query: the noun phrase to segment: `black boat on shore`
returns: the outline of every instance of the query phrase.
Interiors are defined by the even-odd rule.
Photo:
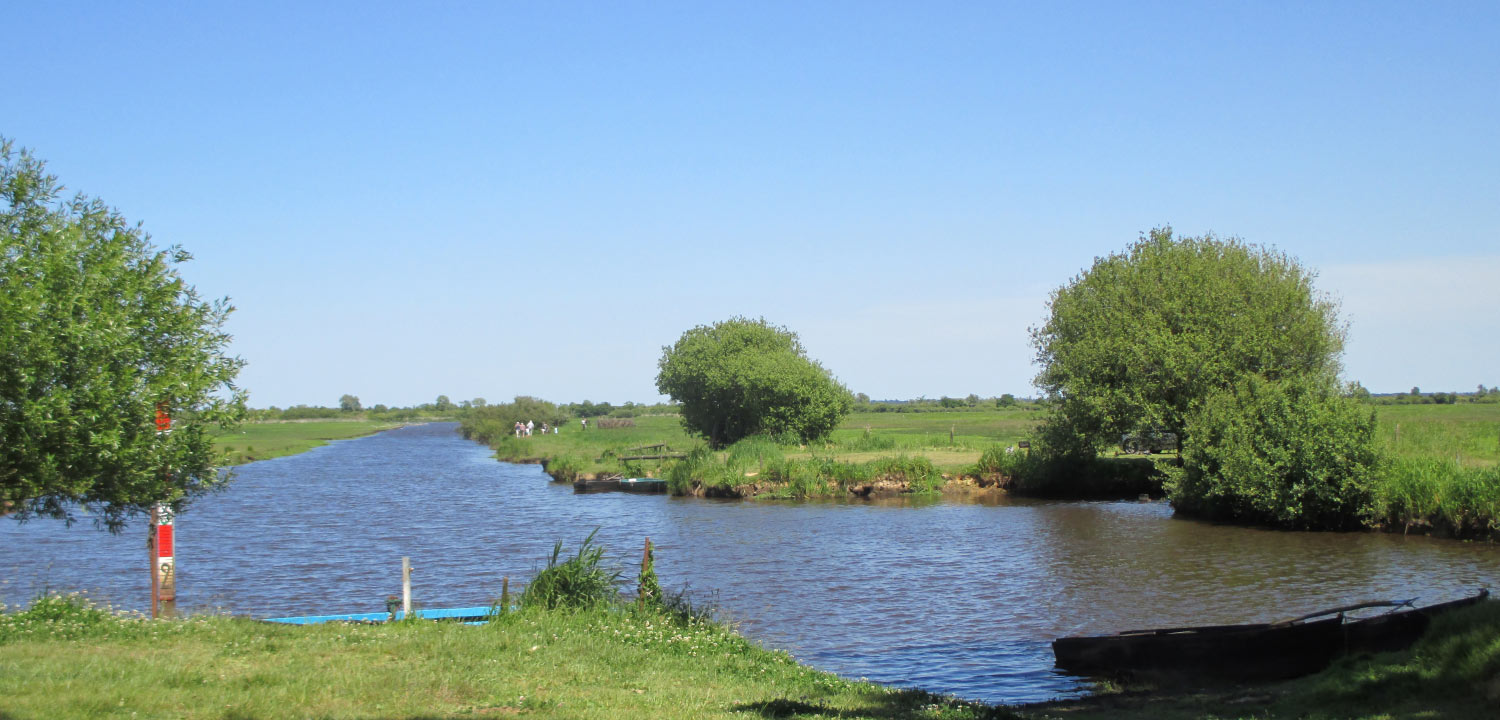
[[[1426,630],[1435,616],[1487,600],[1489,592],[1486,588],[1475,596],[1419,608],[1411,606],[1414,600],[1368,602],[1325,610],[1274,623],[1174,628],[1123,632],[1116,635],[1061,638],[1052,642],[1058,668],[1073,674],[1095,676],[1162,674],[1242,680],[1271,680],[1297,677],[1322,670],[1340,655],[1394,651],[1410,647]],[[1346,617],[1346,613],[1377,607],[1393,608],[1385,614],[1355,619]]]

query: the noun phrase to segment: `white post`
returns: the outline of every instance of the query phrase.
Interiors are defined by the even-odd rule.
[[[410,619],[412,610],[411,603],[411,575],[412,569],[410,564],[409,557],[402,556],[402,578],[403,592],[402,605],[404,616]]]

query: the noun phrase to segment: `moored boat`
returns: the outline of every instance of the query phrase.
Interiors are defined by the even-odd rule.
[[[1489,591],[1483,590],[1476,596],[1420,608],[1411,608],[1412,600],[1368,602],[1318,612],[1275,623],[1191,627],[1122,632],[1115,635],[1061,638],[1052,642],[1057,666],[1066,672],[1082,675],[1163,674],[1249,680],[1285,679],[1317,672],[1345,653],[1382,652],[1407,648],[1421,636],[1435,616],[1486,600]],[[1383,615],[1357,619],[1346,618],[1348,612],[1374,607],[1398,608]]]
[[[1344,628],[1345,634],[1345,652],[1350,654],[1388,652],[1405,649],[1415,643],[1427,630],[1433,619],[1448,612],[1480,603],[1489,597],[1489,589],[1484,589],[1471,597],[1419,608],[1409,608],[1367,618],[1346,621]]]
[[[591,479],[580,479],[574,482],[575,493],[612,492],[616,491],[643,494],[659,494],[667,492],[666,480],[654,478],[623,478],[615,475],[603,478]]]

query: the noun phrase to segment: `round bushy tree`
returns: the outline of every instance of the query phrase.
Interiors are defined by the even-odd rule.
[[[1375,413],[1354,399],[1341,396],[1334,386],[1314,376],[1293,376],[1276,381],[1250,374],[1233,387],[1211,394],[1189,415],[1186,425],[1188,436],[1180,467],[1168,467],[1165,486],[1175,508],[1200,517],[1296,528],[1323,529],[1353,528],[1364,523],[1369,512],[1378,457],[1374,447]]]
[[[244,361],[226,354],[230,338],[222,326],[232,308],[224,301],[204,302],[174,269],[190,257],[178,248],[154,249],[145,233],[99,201],[80,196],[59,203],[60,186],[39,161],[0,138],[0,513],[70,518],[72,509],[85,506],[111,530],[157,503],[170,503],[178,510],[188,500],[223,484],[209,428],[231,425],[244,415],[244,394],[232,384]],[[171,432],[158,432],[152,420],[158,407],[168,408],[176,423]]]
[[[705,437],[716,448],[753,434],[792,435],[806,442],[830,433],[852,408],[852,394],[818,363],[808,358],[795,333],[764,321],[739,317],[689,330],[673,345],[664,348],[657,379],[657,389],[681,404],[682,423],[688,431]]]
[[[1282,253],[1214,236],[1174,237],[1169,227],[1153,230],[1124,252],[1096,259],[1093,266],[1053,293],[1047,323],[1030,331],[1041,371],[1036,380],[1055,410],[1048,422],[1068,425],[1071,433],[1096,448],[1117,442],[1122,434],[1148,429],[1173,432],[1184,440],[1187,415],[1201,401],[1253,374],[1272,380],[1313,375],[1332,383],[1337,374],[1344,335],[1335,304],[1313,290],[1313,274]]]

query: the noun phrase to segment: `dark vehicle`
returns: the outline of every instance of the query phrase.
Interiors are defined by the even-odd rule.
[[[1124,454],[1153,454],[1177,451],[1177,437],[1175,433],[1154,431],[1123,434],[1119,445]]]

